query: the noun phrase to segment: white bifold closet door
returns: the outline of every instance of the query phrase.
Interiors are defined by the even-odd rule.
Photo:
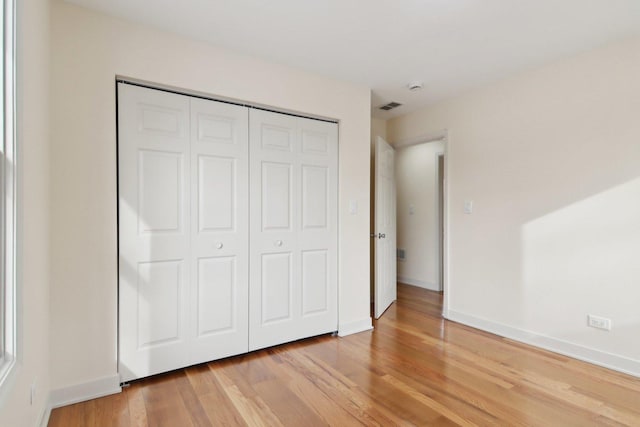
[[[315,335],[337,331],[337,309],[337,124],[265,111],[251,109],[250,114],[250,199],[251,207],[250,224],[250,276],[249,349],[253,350]]]
[[[118,87],[119,237],[119,370],[122,382],[247,351],[248,347],[248,108],[119,83]]]
[[[337,124],[291,116],[125,84],[118,83],[119,270],[119,370],[122,382],[327,332],[337,330]]]

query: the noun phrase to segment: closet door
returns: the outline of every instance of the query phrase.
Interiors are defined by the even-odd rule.
[[[119,367],[122,382],[248,351],[248,108],[123,84],[119,84]]]
[[[188,288],[190,280],[189,162],[190,158],[189,97],[122,84],[118,84],[119,172],[119,367],[122,382],[184,366],[187,359],[184,349],[188,342]]]
[[[248,164],[248,108],[213,101],[191,98],[191,221],[192,285],[190,299],[190,333],[192,344],[189,353],[189,364],[199,363],[248,351],[248,246],[249,241]]]
[[[253,350],[337,330],[337,124],[258,110],[250,110],[250,198],[251,202],[250,231],[250,260],[249,349]]]

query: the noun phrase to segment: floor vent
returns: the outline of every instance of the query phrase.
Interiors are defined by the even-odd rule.
[[[398,107],[402,105],[402,104],[395,102],[390,102],[390,103],[380,106],[379,109],[387,111],[391,110]]]

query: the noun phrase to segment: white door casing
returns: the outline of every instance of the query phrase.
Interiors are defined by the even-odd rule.
[[[250,110],[250,210],[250,305],[249,349],[253,350],[337,330],[337,124],[259,110]]]
[[[384,312],[397,298],[396,269],[396,193],[394,163],[395,151],[384,139],[378,137],[375,146],[375,237],[375,286],[374,311],[375,318],[379,318]]]
[[[247,351],[248,233],[248,181],[247,108],[194,98],[126,84],[118,84],[119,180],[119,369],[121,380],[125,381]]]

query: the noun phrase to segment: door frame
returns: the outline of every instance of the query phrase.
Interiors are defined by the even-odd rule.
[[[436,215],[438,238],[438,281],[437,283],[439,291],[444,292],[444,262],[443,258],[444,250],[444,202],[445,198],[444,191],[445,179],[444,174],[446,169],[444,164],[446,157],[444,152],[436,152],[434,156],[435,158],[435,168],[436,195],[435,193],[436,203]],[[440,180],[440,175],[441,169],[440,160],[442,157],[442,183]]]
[[[449,308],[450,294],[449,287],[450,265],[449,234],[450,236],[449,217],[450,186],[448,177],[450,168],[449,163],[449,145],[450,139],[448,129],[443,129],[438,131],[420,135],[416,137],[400,140],[391,145],[398,149],[430,142],[442,141],[443,145],[443,151],[436,154],[444,156],[444,171],[442,219],[443,230],[442,243],[442,252],[441,254],[443,267],[441,272],[442,276],[443,305],[442,314],[444,318],[449,318]],[[436,175],[437,173],[437,164],[436,166]]]

